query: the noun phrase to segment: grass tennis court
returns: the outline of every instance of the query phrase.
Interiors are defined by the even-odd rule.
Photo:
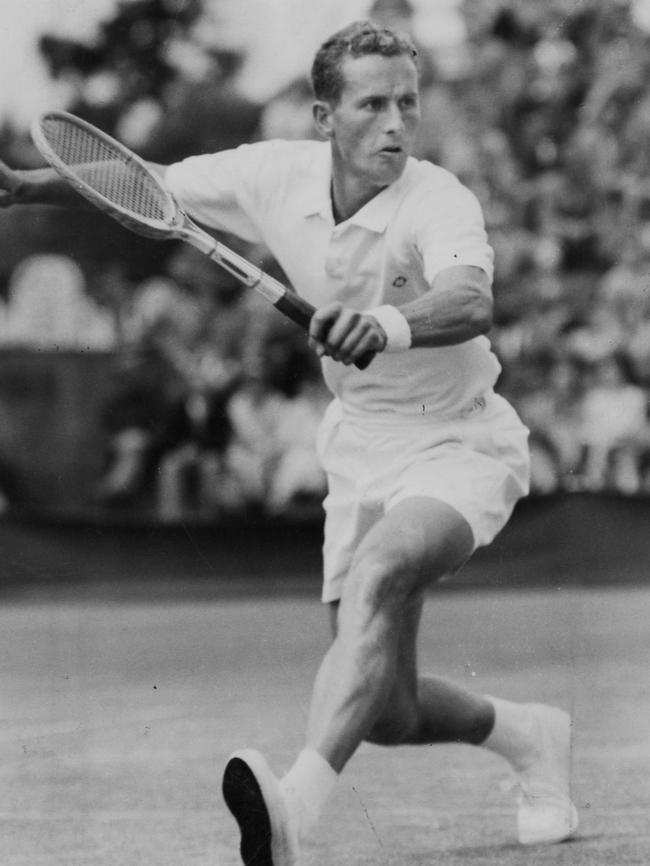
[[[281,771],[300,747],[312,675],[328,642],[327,623],[312,580],[303,591],[262,598],[226,592],[201,599],[178,590],[152,599],[119,600],[119,591],[81,597],[42,591],[5,603],[0,611],[0,672],[2,723],[0,745],[0,863],[15,866],[235,866],[237,835],[219,794],[221,768],[229,752],[242,745],[259,747]],[[305,862],[306,866],[431,866],[435,864],[623,866],[650,863],[650,588],[640,587],[433,592],[427,605],[422,632],[422,667],[463,680],[477,689],[516,699],[539,698],[571,708],[577,722],[574,795],[583,821],[577,840],[559,846],[525,849],[514,844],[514,810],[507,769],[494,755],[459,745],[387,750],[365,745],[351,762]]]

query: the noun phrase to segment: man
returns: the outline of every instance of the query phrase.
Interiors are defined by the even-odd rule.
[[[310,326],[310,344],[322,359],[324,377],[334,397],[319,431],[318,451],[327,475],[323,600],[330,606],[334,640],[316,676],[304,748],[283,779],[277,779],[262,755],[250,748],[232,755],[223,777],[223,795],[240,828],[242,860],[248,866],[294,865],[343,768],[363,740],[386,745],[460,742],[488,747],[508,760],[519,776],[518,838],[524,844],[562,841],[575,831],[578,817],[569,796],[570,719],[561,709],[474,695],[442,679],[417,675],[416,636],[426,590],[437,580],[456,573],[478,546],[487,544],[506,523],[517,500],[528,492],[527,432],[511,407],[492,390],[501,369],[485,336],[491,325],[492,256],[477,199],[445,170],[409,157],[419,120],[417,55],[410,42],[369,22],[357,22],[334,35],[320,49],[313,64],[314,121],[325,142],[262,142],[207,156],[192,157],[166,169],[166,181],[184,208],[201,223],[267,244],[299,292],[318,308]],[[5,203],[54,197],[52,176],[7,173]],[[363,372],[353,363],[370,350],[377,356]]]

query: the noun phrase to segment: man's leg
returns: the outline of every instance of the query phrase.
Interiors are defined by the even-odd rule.
[[[456,510],[434,499],[416,498],[402,502],[369,531],[357,551],[339,606],[335,639],[320,667],[314,687],[305,748],[279,786],[265,764],[260,763],[261,756],[251,754],[247,786],[254,789],[242,807],[230,805],[241,826],[243,842],[267,832],[266,859],[244,859],[245,863],[269,866],[288,866],[297,862],[299,840],[313,827],[341,770],[363,740],[390,745],[401,743],[464,742],[489,746],[510,760],[510,740],[518,721],[508,717],[495,736],[495,700],[474,695],[440,678],[416,676],[416,639],[424,592],[431,583],[459,568],[471,552],[473,540],[469,526]],[[269,816],[266,805],[264,821],[245,826],[252,811],[265,802],[274,802],[283,815]],[[524,738],[523,747],[536,750],[537,740]],[[500,709],[521,706],[500,702]],[[241,762],[234,765],[233,770],[242,771]],[[275,835],[275,850],[270,842]]]
[[[414,603],[402,630],[397,673],[386,707],[366,739],[379,745],[422,744],[457,742],[484,747],[506,758],[518,777],[517,831],[520,843],[527,845],[559,842],[571,836],[578,828],[578,814],[570,799],[570,767],[571,721],[569,715],[557,708],[538,704],[523,704],[474,694],[442,678],[417,675],[416,648],[418,625],[423,604]]]
[[[322,663],[315,682],[308,723],[307,745],[316,751],[339,773],[362,741],[367,738],[385,713],[398,673],[402,674],[406,662],[410,668],[411,714],[415,713],[417,706],[413,699],[416,687],[415,642],[423,594],[427,587],[445,575],[456,571],[470,555],[473,545],[471,528],[458,512],[438,500],[418,497],[403,501],[379,521],[367,534],[358,549],[345,585],[338,612],[337,634]],[[416,717],[408,721],[416,726]]]
[[[313,693],[305,747],[280,786],[260,754],[251,751],[238,753],[227,763],[222,789],[227,803],[240,826],[242,859],[247,866],[292,866],[297,863],[300,839],[306,835],[314,824],[339,774],[360,743],[368,736],[384,712],[398,672],[403,630],[418,627],[412,611],[420,609],[423,590],[437,579],[458,569],[470,554],[474,543],[471,529],[462,516],[447,504],[421,496],[401,502],[368,531],[356,552],[340,603],[337,634],[319,669]]]
[[[575,834],[579,822],[578,813],[570,798],[571,717],[560,708],[536,703],[516,703],[495,698],[489,698],[495,708],[495,723],[489,736],[482,745],[505,758],[516,773],[519,791],[518,797],[517,826],[519,841],[525,845],[557,843]]]
[[[419,624],[425,596],[419,596],[407,610],[401,629],[397,672],[385,710],[375,723],[366,740],[379,745],[424,744],[455,742],[478,745],[484,742],[494,727],[494,708],[491,701],[443,678],[427,675],[417,675],[417,645]],[[337,636],[338,601],[331,604],[332,630]]]
[[[519,838],[525,843],[558,841],[573,833],[577,825],[577,816],[568,796],[569,738],[568,717],[562,711],[540,705],[518,704],[472,693],[462,687],[438,677],[417,675],[417,637],[425,589],[431,581],[456,570],[468,556],[471,534],[465,535],[461,516],[436,501],[409,500],[399,512],[397,525],[385,517],[361,544],[340,603],[331,607],[335,638],[316,679],[309,720],[306,753],[313,759],[298,762],[282,782],[307,831],[314,823],[325,799],[323,792],[331,789],[330,766],[338,773],[362,739],[383,745],[459,742],[486,747],[508,760],[518,775],[524,792],[518,812]],[[387,573],[375,563],[378,559],[388,569],[400,534],[409,539],[404,559],[413,578],[401,583],[399,566]],[[442,540],[435,544],[436,532],[443,532]],[[391,583],[382,590],[384,575]],[[349,629],[346,643],[344,628]]]

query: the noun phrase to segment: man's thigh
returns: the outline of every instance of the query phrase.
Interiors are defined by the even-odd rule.
[[[388,435],[382,430],[358,428],[340,422],[322,453],[328,473],[329,493],[325,501],[324,579],[323,601],[331,601],[338,598],[357,551],[376,525],[382,525],[384,534],[393,532],[392,523],[384,524],[384,519],[394,513],[396,525],[414,520],[416,526],[432,512],[431,523],[449,528],[460,515],[471,529],[473,539],[472,550],[489,543],[506,523],[517,500],[527,493],[528,454],[526,442],[527,432],[510,407],[502,401],[496,401],[476,418],[430,428],[408,427],[402,431],[395,429]],[[433,504],[429,510],[422,501],[427,499]]]
[[[403,499],[390,510],[367,531],[356,549],[342,588],[342,598],[358,595],[359,588],[365,581],[381,579],[389,595],[406,600],[416,599],[430,586],[444,576],[453,574],[461,568],[474,549],[474,537],[471,527],[462,514],[445,502],[426,496]]]

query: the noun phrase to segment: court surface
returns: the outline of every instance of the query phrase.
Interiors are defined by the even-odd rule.
[[[49,595],[5,602],[0,611],[0,783],[0,864],[14,866],[236,866],[236,828],[220,800],[220,771],[229,753],[242,745],[263,749],[277,770],[284,770],[301,743],[311,679],[329,640],[324,612],[310,583],[305,591],[268,597],[233,593],[199,599],[181,590],[149,600],[116,593]],[[575,841],[547,848],[520,848],[514,839],[514,797],[506,765],[492,753],[457,745],[388,750],[364,745],[345,772],[312,847],[306,853],[304,866],[431,866],[435,864],[623,866],[650,863],[650,587],[434,591],[422,622],[421,667],[459,680],[479,690],[521,700],[532,698],[559,703],[575,714],[574,793],[583,824]]]

